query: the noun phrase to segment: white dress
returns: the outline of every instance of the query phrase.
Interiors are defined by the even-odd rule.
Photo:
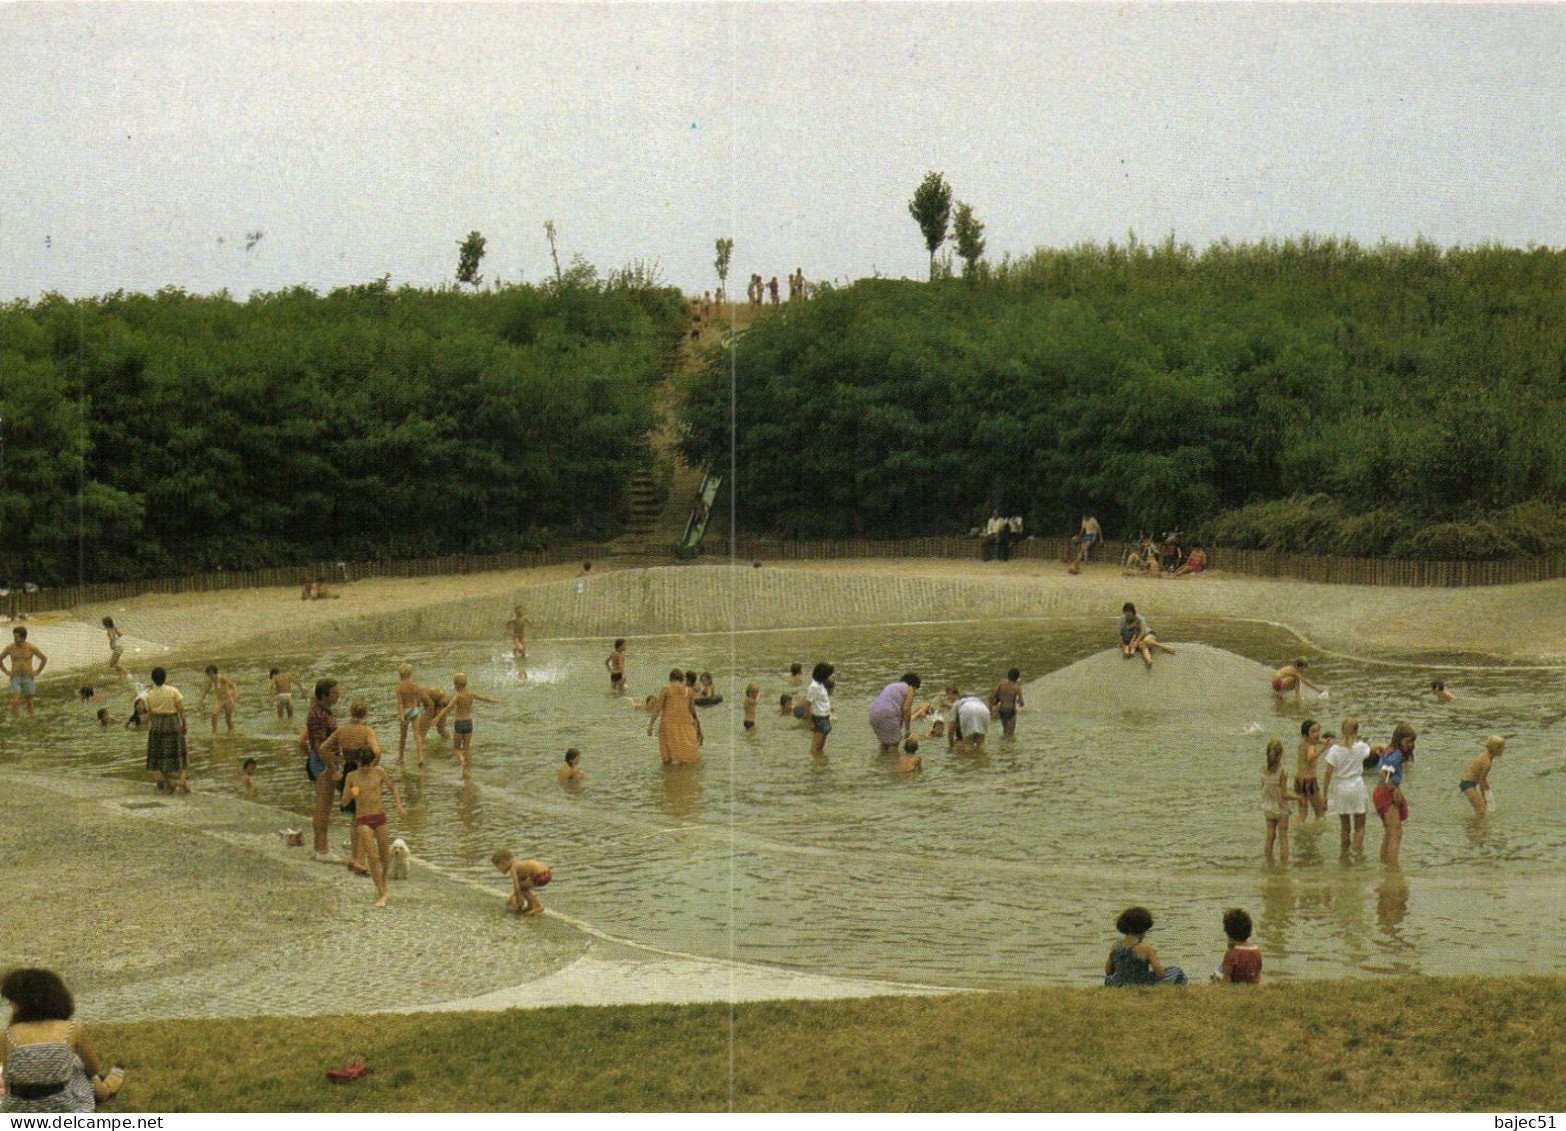
[[[1332,781],[1326,794],[1327,815],[1366,814],[1369,800],[1363,778],[1363,760],[1370,752],[1368,744],[1358,740],[1351,749],[1334,742],[1324,756],[1325,762],[1332,767]]]

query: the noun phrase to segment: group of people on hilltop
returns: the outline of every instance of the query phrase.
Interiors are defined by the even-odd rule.
[[[776,276],[764,281],[761,275],[753,273],[747,287],[747,297],[752,308],[760,308],[766,301],[776,307],[780,302],[780,291],[779,282]],[[805,277],[801,268],[796,268],[796,271],[788,276],[788,298],[790,302],[801,301],[809,296]]]

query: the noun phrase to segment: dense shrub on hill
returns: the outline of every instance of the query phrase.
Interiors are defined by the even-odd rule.
[[[390,288],[384,280],[319,295],[303,287],[253,297],[246,302],[173,290],[69,301],[53,295],[0,308],[0,416],[4,421],[0,495],[0,581],[102,580],[328,559],[424,555],[526,548],[552,536],[605,537],[618,527],[628,473],[646,457],[654,387],[667,373],[681,342],[685,303],[672,289],[600,284],[590,277],[541,288],[519,286],[478,293]]]
[[[738,521],[743,529],[785,534],[895,536],[963,531],[995,505],[1025,515],[1030,531],[1072,531],[1082,511],[1094,510],[1112,534],[1180,525],[1271,548],[1435,557],[1504,556],[1559,542],[1523,533],[1495,515],[1525,505],[1550,507],[1566,493],[1566,253],[1486,247],[1443,251],[1426,243],[1362,248],[1350,242],[1307,239],[1194,251],[1171,243],[1048,250],[996,267],[983,279],[917,283],[868,279],[760,319],[735,350]],[[728,466],[730,356],[713,353],[685,401],[686,456],[694,462]]]

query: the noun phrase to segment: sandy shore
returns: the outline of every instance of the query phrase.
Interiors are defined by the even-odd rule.
[[[729,623],[717,607],[707,622],[638,624],[631,600],[653,580],[665,589],[692,570],[714,579],[700,588],[720,595],[724,576],[738,585],[733,621],[740,628],[888,623],[889,610],[876,603],[873,590],[900,587],[924,604],[903,608],[899,620],[964,619],[988,615],[1115,615],[1126,599],[1151,617],[1224,616],[1283,624],[1319,650],[1363,657],[1474,654],[1513,663],[1566,664],[1566,580],[1472,589],[1414,589],[1333,585],[1220,574],[1181,580],[1123,578],[1115,567],[1093,566],[1073,577],[1054,563],[931,559],[865,559],[764,564],[760,570],[726,568],[722,562],[680,565],[629,558],[597,566],[583,593],[575,593],[576,564],[431,578],[366,580],[335,587],[338,599],[304,602],[292,587],[144,597],[42,617],[30,623],[31,639],[49,656],[51,673],[107,673],[107,645],[99,619],[111,614],[126,636],[125,664],[141,677],[155,663],[196,660],[203,651],[230,656],[249,644],[270,648],[353,642],[413,622],[425,637],[504,639],[504,622],[513,603],[527,604],[540,638],[719,630]],[[790,584],[795,590],[773,610],[751,598]]]
[[[165,805],[141,782],[27,773],[25,751],[15,760],[0,772],[0,856],[8,861],[7,901],[0,913],[0,965],[42,963],[64,970],[88,1010],[99,1019],[186,1015],[325,1012],[364,1007],[314,992],[304,974],[352,928],[399,954],[421,955],[404,977],[417,990],[369,1009],[500,1008],[519,1005],[846,996],[927,991],[924,987],[847,980],[647,951],[552,916],[517,950],[518,925],[495,910],[500,895],[423,868],[397,894],[398,911],[370,912],[363,882],[285,845],[276,831],[305,823],[301,816],[213,795]],[[339,587],[340,599],[308,603],[284,589],[146,597],[30,620],[31,638],[51,659],[40,694],[58,694],[60,680],[105,683],[110,676],[100,617],[111,614],[127,634],[126,663],[141,679],[155,662],[185,668],[215,657],[409,639],[502,639],[511,605],[526,604],[542,638],[588,637],[997,617],[1103,617],[1107,626],[1128,598],[1153,619],[1248,618],[1286,626],[1317,651],[1365,659],[1468,656],[1508,663],[1560,666],[1566,659],[1566,581],[1472,590],[1347,587],[1221,575],[1178,581],[1121,578],[1117,568],[1093,567],[1073,578],[1053,563],[928,560],[688,564],[629,560],[599,566],[584,580],[576,565],[435,578],[363,581]],[[446,961],[452,917],[475,924],[463,978],[451,979]],[[46,925],[94,923],[90,964],[75,932]],[[270,941],[262,958],[252,944],[259,921]]]

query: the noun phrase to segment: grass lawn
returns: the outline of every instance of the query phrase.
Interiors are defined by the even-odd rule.
[[[1272,983],[1256,987],[1049,988],[944,997],[673,1006],[570,1007],[506,1012],[172,1021],[92,1026],[100,1057],[129,1066],[126,1089],[106,1111],[860,1111],[1557,1111],[1566,1106],[1566,976]],[[325,1069],[364,1058],[372,1072],[354,1083],[330,1084]]]

